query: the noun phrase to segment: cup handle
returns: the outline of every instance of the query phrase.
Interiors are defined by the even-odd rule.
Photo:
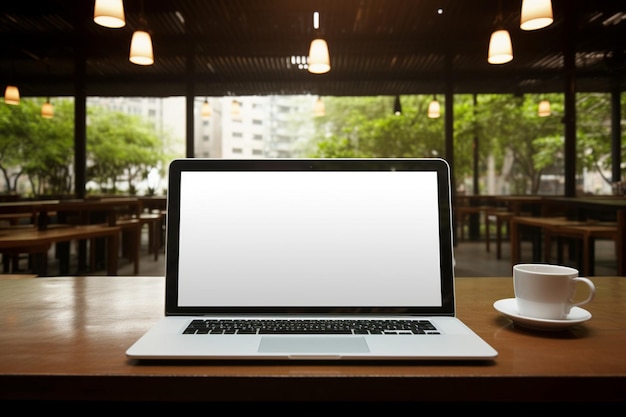
[[[594,299],[595,295],[595,291],[596,289],[594,283],[590,279],[583,277],[576,277],[572,279],[572,285],[576,285],[577,282],[582,282],[586,284],[589,289],[589,292],[587,298],[581,301],[575,303],[571,299],[568,311],[573,307],[579,306],[588,303]]]

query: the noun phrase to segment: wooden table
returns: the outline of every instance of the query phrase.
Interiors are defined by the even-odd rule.
[[[30,215],[40,231],[45,231],[54,225],[53,216],[57,218],[56,224],[90,225],[106,223],[110,226],[116,226],[119,213],[129,213],[136,216],[140,216],[141,204],[137,197],[111,197],[109,198],[87,199],[49,200],[40,200],[0,203],[0,214],[6,217]],[[63,260],[60,274],[66,275],[70,272],[66,267],[69,262],[69,239],[60,239],[56,249]],[[106,251],[104,237],[111,235],[107,233],[101,236],[91,235],[97,239],[92,242],[95,247],[95,262],[103,265]],[[79,263],[81,267],[87,263],[87,249],[84,239],[92,239],[87,237],[79,239],[78,252]],[[41,238],[42,242],[36,242],[33,238],[29,244],[43,248],[50,244],[47,240],[48,234],[43,234],[33,236]],[[109,256],[108,267],[109,273],[117,273],[117,261],[113,264]],[[134,241],[133,253],[138,254],[140,241],[138,236]],[[135,270],[138,274],[139,267],[139,256],[134,255]],[[7,246],[6,242],[0,244],[0,249]],[[139,233],[139,228],[133,233]],[[128,228],[126,224],[121,228]],[[93,230],[97,229],[94,225]]]
[[[309,405],[343,402],[371,409],[373,402],[389,404],[457,402],[482,408],[484,404],[517,403],[573,402],[577,411],[585,402],[626,402],[626,277],[599,277],[592,279],[597,287],[597,296],[586,308],[594,316],[588,321],[562,332],[538,332],[518,328],[493,308],[494,301],[513,296],[512,278],[456,278],[458,316],[500,353],[494,362],[401,362],[397,363],[279,362],[139,362],[125,358],[125,350],[164,314],[164,278],[160,277],[58,277],[0,281],[0,388],[0,400],[20,400],[24,407],[37,399],[67,411],[74,401],[120,404],[126,409],[130,402],[159,402],[260,402],[269,405],[286,402],[309,412]],[[84,408],[87,404],[82,402],[75,406]]]
[[[5,253],[11,252],[36,254],[38,259],[32,270],[37,274],[45,276],[47,269],[47,254],[52,244],[65,243],[72,241],[91,240],[91,268],[93,269],[95,261],[95,239],[104,237],[107,241],[107,274],[112,275],[117,275],[118,267],[118,253],[120,228],[101,225],[86,225],[84,226],[70,226],[40,230],[33,228],[25,229],[0,231],[0,252]],[[63,272],[69,270],[69,252],[65,256],[61,256],[59,269]]]
[[[513,216],[509,219],[510,233],[510,237],[511,265],[513,266],[521,261],[521,251],[522,233],[520,229],[524,227],[536,229],[537,233],[533,233],[532,259],[528,262],[544,262],[546,257],[542,248],[547,250],[547,239],[544,229],[554,228],[559,226],[584,224],[584,222],[572,220],[562,217],[542,217],[520,216]]]
[[[64,222],[67,217],[71,215],[79,217],[78,224],[83,224],[107,222],[110,226],[114,226],[119,211],[124,211],[139,215],[142,206],[138,198],[134,197],[111,197],[113,198],[91,199],[49,200],[19,201],[19,202],[0,203],[0,214],[9,215],[14,215],[27,213],[31,213],[36,220],[38,228],[42,230],[47,228],[51,220],[50,218],[52,213],[60,217],[60,222]]]
[[[466,224],[468,227],[468,238],[471,240],[478,240],[480,237],[480,222],[481,214],[488,209],[494,207],[493,203],[495,196],[491,195],[456,195],[453,205],[454,230],[455,236],[460,232],[460,241],[465,239],[464,229]]]
[[[568,208],[572,211],[571,216],[581,220],[592,218],[597,215],[609,216],[616,221],[618,230],[618,238],[616,241],[617,265],[617,271],[618,275],[626,276],[626,197],[618,196],[598,196],[596,197],[555,197],[547,198],[546,201],[551,204],[559,204]]]
[[[541,215],[544,208],[544,197],[539,195],[497,195],[494,199],[496,205],[500,207],[505,207],[515,215],[522,215],[522,213],[526,213],[534,215]]]

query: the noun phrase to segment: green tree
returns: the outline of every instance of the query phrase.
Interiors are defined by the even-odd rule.
[[[478,144],[479,177],[483,179],[482,189],[473,191],[477,193],[484,192],[485,178],[494,174],[499,185],[496,189],[507,193],[534,194],[551,191],[541,189],[546,174],[563,175],[564,157],[563,94],[513,96],[515,95],[454,95],[454,139],[454,169],[457,188],[473,176],[474,145]],[[425,113],[431,96],[402,96],[403,113],[400,117],[392,115],[393,97],[373,97],[355,98],[331,97],[325,99],[327,116],[318,119],[316,133],[310,155],[314,157],[422,157],[443,156],[445,147],[443,117],[428,120]],[[606,171],[610,166],[610,104],[608,94],[579,94],[577,98],[577,169],[580,174],[585,170]],[[549,98],[553,114],[549,117],[538,117],[537,108],[540,98]],[[493,165],[493,174],[489,171]]]
[[[21,165],[28,153],[31,135],[29,129],[30,124],[29,121],[32,116],[31,111],[29,106],[17,106],[4,104],[0,106],[0,170],[2,171],[4,182],[4,192],[11,193],[16,193],[18,181],[24,172]]]
[[[87,132],[88,167],[87,172],[88,179],[99,184],[101,191],[117,192],[117,184],[122,181],[127,183],[128,191],[133,195],[136,191],[136,182],[145,179],[152,168],[157,167],[162,159],[162,144],[151,125],[146,121],[136,116],[129,115],[119,112],[112,112],[93,106],[88,109],[89,122]]]
[[[0,104],[0,170],[3,176],[5,192],[19,193],[28,196],[71,194],[73,189],[74,133],[74,100],[64,98],[53,101],[55,116],[51,119],[42,118],[40,113],[43,102],[41,98],[23,98],[18,106]],[[88,111],[88,124],[87,141],[88,165],[87,180],[93,180],[100,184],[102,190],[116,190],[119,181],[125,181],[130,192],[134,192],[137,181],[145,179],[152,167],[164,167],[167,158],[163,153],[162,143],[149,123],[137,117],[90,107]]]
[[[55,117],[47,120],[40,115],[43,99],[22,99],[18,106],[4,105],[0,107],[0,165],[5,181],[5,190],[9,192],[19,192],[20,178],[25,177],[30,186],[30,190],[22,192],[27,195],[58,194],[71,192],[71,166],[73,159],[73,103],[65,99],[55,103]]]
[[[375,97],[353,98],[330,97],[325,100],[327,116],[317,119],[318,128],[315,140],[316,148],[310,153],[314,157],[337,157],[335,152],[356,157],[423,157],[443,154],[442,119],[426,119],[426,110],[431,97],[417,96],[402,96],[403,113],[399,117],[392,113],[394,97]]]

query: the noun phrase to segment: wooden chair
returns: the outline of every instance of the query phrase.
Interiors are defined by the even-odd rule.
[[[474,195],[476,196],[459,196],[456,200],[454,207],[454,225],[456,232],[459,237],[459,240],[466,240],[465,229],[468,228],[468,239],[473,237],[472,234],[472,227],[478,227],[477,234],[478,238],[480,235],[480,225],[481,219],[486,211],[495,208],[491,203],[493,200],[492,196]]]
[[[141,233],[145,225],[148,229],[148,253],[153,254],[155,262],[157,261],[162,243],[161,232],[163,218],[163,214],[159,211],[143,212],[138,215],[134,215],[123,216],[117,219],[115,225],[121,227],[123,231],[127,232],[124,239],[121,241],[132,248],[129,258],[135,260],[135,274],[139,274],[139,256],[141,244]],[[129,254],[128,249],[125,252],[123,246],[123,253]]]
[[[509,219],[510,235],[511,265],[515,265],[521,261],[521,246],[523,234],[526,234],[533,244],[532,257],[532,262],[540,262],[545,259],[545,255],[549,246],[549,233],[557,227],[568,226],[575,226],[586,225],[585,221],[572,220],[563,216],[547,217],[525,216],[513,216]]]
[[[509,220],[514,216],[514,212],[501,208],[492,208],[484,211],[485,237],[486,251],[490,253],[491,235],[491,224],[495,224],[496,250],[496,255],[497,259],[501,259],[501,249],[503,237],[508,238],[509,232]]]
[[[595,272],[595,242],[600,239],[609,240],[616,242],[619,236],[618,228],[616,223],[593,223],[582,225],[570,225],[558,226],[550,228],[546,231],[546,247],[545,258],[548,263],[551,257],[551,244],[553,240],[557,240],[557,262],[563,263],[563,239],[576,240],[578,244],[582,244],[582,251],[577,247],[576,256],[579,268],[584,276],[593,276]],[[618,251],[616,245],[616,256],[619,265],[620,257],[625,256]]]

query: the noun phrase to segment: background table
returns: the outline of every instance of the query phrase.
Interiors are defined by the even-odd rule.
[[[25,406],[35,399],[68,406],[62,401],[76,401],[113,402],[106,404],[209,401],[213,402],[312,403],[402,403],[449,402],[470,403],[617,402],[626,404],[626,277],[593,277],[597,287],[596,299],[584,307],[593,314],[592,319],[563,332],[533,332],[516,327],[492,307],[496,300],[513,296],[512,278],[456,278],[458,316],[500,353],[496,361],[478,362],[299,362],[242,362],[202,361],[139,362],[125,358],[125,350],[163,315],[164,277],[105,277],[40,278],[0,281],[0,400],[21,400]]]

